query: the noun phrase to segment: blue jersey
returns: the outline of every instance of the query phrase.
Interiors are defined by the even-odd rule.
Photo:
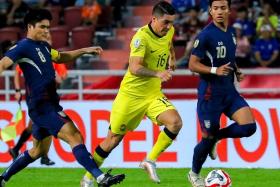
[[[192,52],[192,54],[200,58],[202,64],[212,67],[219,67],[230,62],[230,66],[235,69],[235,60],[236,40],[234,30],[232,27],[228,27],[227,31],[224,31],[217,27],[214,23],[211,23],[203,29],[196,38]],[[203,98],[208,97],[212,95],[214,96],[225,95],[231,93],[236,92],[234,84],[234,71],[227,76],[219,76],[211,74],[200,74],[200,82],[198,88],[198,97]]]
[[[21,40],[6,53],[5,56],[9,57],[14,63],[18,63],[20,67],[23,72],[25,78],[26,88],[26,99],[29,110],[37,110],[37,112],[47,112],[50,108],[54,108],[59,111],[63,109],[59,104],[59,97],[56,91],[55,72],[52,63],[52,50],[47,42],[36,41],[26,38]]]

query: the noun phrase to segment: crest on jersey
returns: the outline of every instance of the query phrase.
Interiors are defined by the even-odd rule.
[[[204,124],[207,129],[209,129],[211,125],[210,120],[204,120]]]
[[[136,39],[134,42],[134,47],[137,48],[140,46],[141,40],[140,39]]]
[[[198,46],[199,42],[199,41],[200,40],[196,39],[193,46],[195,48]]]

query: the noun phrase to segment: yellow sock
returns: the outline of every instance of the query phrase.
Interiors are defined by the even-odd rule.
[[[95,161],[99,168],[101,165],[102,165],[105,159],[105,158],[102,157],[95,152],[94,151],[93,157]],[[94,178],[90,172],[86,172],[85,177],[91,180],[95,179]]]
[[[152,161],[156,161],[160,154],[166,150],[166,148],[168,148],[171,144],[173,140],[168,136],[167,135],[164,131],[161,131],[156,142],[151,151],[148,155],[147,159],[151,160]]]

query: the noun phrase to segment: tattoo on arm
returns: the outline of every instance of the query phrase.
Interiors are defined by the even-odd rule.
[[[140,76],[155,77],[156,75],[156,71],[151,70],[144,67],[139,68],[136,72],[136,75]]]

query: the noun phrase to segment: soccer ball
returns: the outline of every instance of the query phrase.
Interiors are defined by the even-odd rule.
[[[214,170],[210,171],[205,179],[205,186],[208,187],[230,187],[231,185],[231,180],[228,174],[224,171],[220,169],[218,170]]]

